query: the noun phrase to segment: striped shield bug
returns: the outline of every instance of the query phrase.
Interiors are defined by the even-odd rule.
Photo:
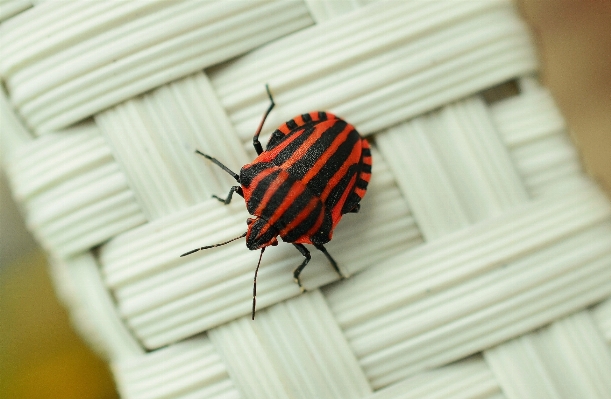
[[[303,244],[311,244],[323,253],[339,275],[343,276],[336,262],[323,245],[331,240],[333,231],[343,215],[350,212],[357,213],[371,176],[372,159],[369,145],[351,124],[328,112],[316,111],[296,116],[276,129],[272,134],[264,151],[259,140],[259,135],[266,119],[275,105],[271,92],[266,84],[266,89],[270,103],[253,137],[253,145],[258,155],[252,163],[244,165],[238,175],[212,156],[196,151],[232,176],[239,184],[231,188],[226,198],[214,197],[225,204],[229,204],[235,192],[244,198],[248,212],[255,217],[247,219],[247,232],[226,242],[194,249],[181,255],[186,256],[198,251],[223,245],[246,236],[246,246],[251,250],[262,249],[254,276],[252,318],[255,311],[257,274],[265,247],[278,245],[278,235],[284,242],[292,243],[305,259],[294,271],[294,280],[303,291],[300,274],[311,259],[310,251]]]

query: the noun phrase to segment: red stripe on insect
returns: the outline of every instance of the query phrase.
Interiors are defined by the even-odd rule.
[[[360,173],[359,176],[362,179],[367,182],[369,182],[371,177],[371,173]]]
[[[249,212],[257,217],[247,221],[248,231],[235,239],[218,244],[206,246],[182,254],[182,256],[227,244],[239,238],[246,237],[246,245],[251,250],[261,249],[261,255],[267,246],[278,244],[277,236],[294,245],[304,257],[293,273],[294,279],[301,288],[300,274],[311,258],[309,251],[303,244],[312,244],[323,253],[339,275],[343,277],[338,265],[323,245],[331,239],[334,228],[346,212],[357,212],[371,176],[371,157],[368,143],[362,139],[354,127],[331,113],[315,111],[299,115],[278,127],[274,132],[265,151],[258,139],[265,121],[275,104],[267,84],[266,89],[270,103],[253,137],[253,145],[258,156],[251,164],[243,165],[239,176],[213,157],[200,153],[232,176],[240,185],[233,186],[225,199],[214,196],[226,204],[230,202],[234,193],[244,197]],[[261,263],[260,255],[254,277],[252,316],[254,320],[257,271]]]
[[[281,165],[280,164],[281,168],[286,170],[296,162],[300,160],[303,155],[307,150],[307,149],[311,147],[313,143],[317,141],[324,132],[324,130],[320,129],[315,129],[309,137],[296,149],[294,154]]]
[[[345,141],[348,132],[351,127],[347,124],[343,131],[339,134],[316,162],[312,168],[306,174],[303,179],[303,181],[307,182],[309,181],[320,172],[320,170],[335,153],[340,145]]]
[[[359,188],[355,188],[354,193],[355,191],[355,194],[362,198],[363,198],[367,190]]]
[[[334,175],[329,181],[324,191],[321,193],[321,198],[324,202],[332,190],[339,183],[342,178],[347,172],[351,165],[347,162],[344,162]],[[356,153],[361,151],[361,148],[358,146],[354,146],[348,159],[352,158]]]
[[[275,225],[278,221],[285,213],[292,204],[292,198],[295,198],[301,194],[304,190],[305,186],[301,184],[292,184],[290,192],[290,198],[285,198],[280,205],[274,212],[272,216],[268,219],[268,223],[266,228],[262,229],[260,234],[266,233],[271,226]]]
[[[341,210],[343,205],[346,201],[350,192],[349,190],[345,190],[339,200],[338,203],[340,206],[335,207],[332,211],[333,228],[334,227],[335,227],[339,221],[341,216]],[[353,187],[357,178],[356,173],[350,180],[348,187]]]
[[[309,215],[316,209],[318,202],[315,198],[311,198],[307,205],[301,210],[295,219],[293,219],[292,223],[281,230],[279,235],[282,237],[289,233],[294,227],[299,225],[304,222]]]
[[[274,179],[269,186],[265,192],[263,197],[260,202],[260,203],[255,212],[255,215],[260,215],[263,211],[271,198],[284,182],[284,180],[280,179]]]
[[[309,231],[305,234],[302,236],[306,239],[304,240],[297,240],[297,242],[304,243],[312,243],[311,238],[315,234],[318,232],[324,220],[324,213],[322,210],[319,214],[317,219],[315,223]]]
[[[271,169],[265,169],[255,176],[250,183],[250,184],[247,191],[249,193],[256,188],[263,179],[271,174],[274,171]]]

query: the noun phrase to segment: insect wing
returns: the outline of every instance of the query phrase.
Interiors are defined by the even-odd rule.
[[[262,155],[287,172],[291,176],[306,185],[310,193],[320,199],[333,219],[333,227],[337,224],[342,214],[347,212],[356,206],[361,197],[355,192],[361,171],[362,161],[363,140],[353,126],[331,114],[323,114],[327,116],[332,115],[329,119],[306,123],[287,133],[273,148]],[[303,120],[303,115],[293,120],[295,124],[290,121],[280,128],[293,127]],[[306,115],[319,115],[323,113],[311,113]],[[344,209],[347,202],[350,209]]]
[[[266,148],[267,151],[271,150],[281,142],[291,133],[296,133],[301,130],[303,130],[316,124],[324,121],[337,119],[337,117],[330,113],[322,111],[314,111],[309,113],[300,115],[288,121],[277,128],[272,134]]]

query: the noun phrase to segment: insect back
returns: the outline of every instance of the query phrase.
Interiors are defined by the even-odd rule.
[[[324,254],[339,275],[343,278],[340,268],[324,246],[332,237],[333,231],[344,214],[358,212],[370,179],[372,160],[369,145],[351,124],[328,112],[316,111],[296,116],[277,128],[272,134],[264,151],[258,138],[265,121],[275,104],[267,85],[265,86],[271,103],[253,137],[253,145],[258,155],[252,163],[242,166],[239,176],[212,156],[198,152],[231,175],[239,184],[231,188],[226,198],[214,197],[226,204],[230,203],[234,193],[244,197],[248,212],[255,217],[247,220],[247,231],[240,236],[223,243],[197,248],[180,256],[185,256],[201,250],[226,244],[246,236],[246,245],[251,250],[261,249],[253,283],[253,320],[256,301],[256,277],[265,247],[278,245],[278,236],[285,242],[293,244],[304,257],[302,263],[296,267],[293,274],[296,282],[303,291],[300,274],[311,259],[310,251],[303,244],[312,244]]]

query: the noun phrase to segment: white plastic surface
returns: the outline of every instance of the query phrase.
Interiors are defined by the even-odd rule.
[[[611,397],[611,352],[589,312],[584,311],[554,322],[551,326],[510,341],[484,352],[485,358],[497,377],[508,399],[534,398],[549,399],[567,399],[581,397],[596,399],[605,399]]]
[[[507,146],[516,168],[522,177],[530,196],[539,196],[550,190],[564,186],[569,188],[582,173],[579,157],[576,149],[569,139],[565,122],[555,105],[550,93],[538,85],[534,86],[522,84],[522,94],[499,102],[490,106],[490,114],[504,142]]]
[[[251,160],[245,151],[226,115],[216,99],[215,94],[206,76],[201,72],[162,87],[152,93],[130,100],[97,115],[95,119],[135,192],[149,220],[153,220],[187,208],[210,198],[214,194],[224,197],[231,186],[238,184],[232,177],[208,160],[195,153],[196,149],[208,154],[212,154],[237,173],[243,165]]]
[[[138,226],[146,221],[123,174],[112,157],[110,150],[93,123],[86,123],[33,141],[16,149],[12,155],[12,161],[7,169],[16,198],[22,202],[26,212],[26,223],[44,247],[50,252],[61,257],[71,256],[91,248],[122,232]]]
[[[0,0],[0,21],[3,21],[17,14],[22,11],[27,9],[32,6],[32,1],[28,0]]]
[[[256,126],[267,101],[263,84],[268,82],[279,106],[265,132],[305,110],[318,109],[328,110],[349,120],[364,134],[369,134],[487,87],[535,69],[536,59],[522,23],[507,0],[441,2],[437,1],[375,2],[355,11],[288,36],[210,72],[212,83],[240,136],[245,141],[252,133],[252,126]]]
[[[478,355],[431,371],[427,371],[386,388],[380,390],[365,399],[395,399],[399,398],[406,399],[504,399],[501,389],[489,368]]]
[[[1,123],[0,128],[0,164],[5,165],[11,156],[19,147],[32,141],[33,138],[29,131],[22,125],[11,106],[4,87],[0,87],[0,119]]]
[[[584,187],[582,191],[539,200],[470,228],[443,237],[369,268],[344,283],[324,290],[329,304],[373,386],[379,388],[431,367],[447,363],[501,342],[511,336],[545,324],[558,316],[600,300],[611,292],[611,209],[605,197],[592,188]]]
[[[237,199],[228,207],[212,198],[200,204],[116,237],[101,249],[101,261],[106,282],[116,297],[120,311],[130,327],[148,348],[156,348],[205,330],[238,317],[250,314],[253,273],[259,257],[258,251],[248,251],[243,240],[182,258],[177,257],[190,249],[225,241],[245,233],[247,213],[243,201]],[[337,229],[333,241],[326,246],[346,275],[350,275],[421,242],[419,232],[382,159],[374,150],[374,178],[358,215],[346,215]],[[265,253],[259,273],[257,305],[260,309],[299,294],[299,289],[293,281],[292,271],[303,259],[299,252],[289,244],[281,244],[277,247],[268,249]],[[305,288],[314,288],[336,280],[338,276],[322,254],[312,248],[312,260],[301,276]],[[362,232],[354,236],[354,231]]]
[[[101,280],[98,265],[93,257],[88,253],[68,259],[51,259],[51,265],[52,277],[58,293],[70,311],[73,323],[89,343],[103,356],[108,360],[116,361],[138,357],[144,355],[144,350],[134,338],[118,315],[113,299]]]
[[[376,140],[383,155],[388,161],[402,193],[412,207],[414,216],[428,241],[499,214],[528,200],[528,196],[507,152],[507,147],[503,146],[482,100],[478,98],[470,98],[445,107],[442,110],[417,118],[378,134]]]
[[[322,22],[347,13],[355,10],[375,0],[304,0],[313,19],[318,23]]]
[[[611,300],[606,300],[595,308],[594,307],[593,314],[597,322],[601,332],[606,339],[607,343],[611,345]]]
[[[113,362],[112,367],[122,397],[138,399],[164,399],[168,398],[193,399],[237,399],[241,397],[229,377],[225,366],[207,336],[203,335],[194,337],[184,341],[138,357]]]
[[[311,20],[303,3],[295,1],[247,2],[236,1],[227,2],[217,1],[164,1],[83,3],[77,2],[48,2],[37,6],[33,12],[25,12],[3,24],[0,31],[7,46],[2,50],[5,55],[0,63],[0,73],[8,85],[12,101],[28,124],[39,134],[65,127],[120,102],[158,86],[233,57],[278,37],[311,24]]]
[[[210,338],[220,352],[223,360],[227,363],[230,375],[240,384],[243,398],[325,398],[362,397],[371,393],[371,388],[339,328],[334,322],[333,316],[319,291],[313,291],[259,312],[254,322],[248,317],[241,318],[209,331]],[[302,360],[311,359],[307,363]]]

